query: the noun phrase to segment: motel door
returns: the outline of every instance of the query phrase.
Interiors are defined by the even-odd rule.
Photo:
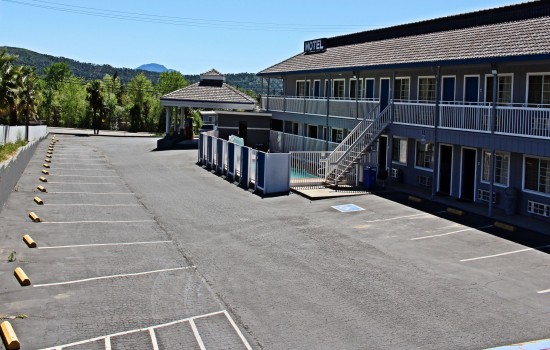
[[[470,77],[465,77],[465,87],[464,102],[466,102],[475,103],[479,101],[479,77],[477,76],[468,76]]]
[[[390,85],[390,79],[386,78],[382,78],[380,81],[380,112],[381,112],[386,108],[389,103]]]
[[[451,102],[455,101],[455,77],[443,77],[442,82],[442,101],[445,102]]]
[[[452,165],[453,147],[448,145],[440,145],[440,156],[439,183],[439,187],[438,192],[445,195],[451,195],[451,187]]]

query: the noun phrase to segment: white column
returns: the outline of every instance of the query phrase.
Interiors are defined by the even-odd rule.
[[[182,127],[183,129],[185,125],[184,124],[184,110],[182,106],[180,109],[180,130]]]
[[[169,135],[170,131],[170,121],[171,123],[170,116],[170,107],[165,107],[166,113],[166,121],[165,128],[166,132],[165,137],[166,139]]]

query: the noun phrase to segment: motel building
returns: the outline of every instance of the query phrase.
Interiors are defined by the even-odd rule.
[[[348,182],[350,176],[363,182],[362,167],[369,165],[377,169],[378,184],[384,179],[386,186],[398,186],[486,206],[490,216],[494,210],[538,218],[543,226],[550,223],[550,1],[537,1],[328,38],[315,39],[304,43],[304,51],[260,72],[267,94],[262,97],[261,109],[272,114],[271,128],[285,135],[292,134],[320,142],[317,151],[328,151],[312,164],[311,157],[302,156],[313,173],[322,174],[324,184],[334,186]]]

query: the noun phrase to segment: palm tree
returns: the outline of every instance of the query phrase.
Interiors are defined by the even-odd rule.
[[[100,114],[103,107],[103,96],[101,90],[101,81],[97,80],[93,80],[88,86],[86,90],[88,94],[87,97],[87,101],[88,101],[93,114],[93,121],[94,135],[99,133],[100,125],[100,121],[101,115],[98,116],[98,111]]]
[[[20,88],[18,83],[21,75],[21,68],[12,64],[18,56],[8,55],[4,49],[0,53],[0,120],[1,120],[8,116],[12,116],[11,124],[15,124],[17,121],[12,119],[14,115],[16,118],[16,108],[19,89]]]
[[[29,141],[29,119],[31,118],[36,119],[37,113],[37,109],[38,79],[33,69],[29,67],[22,67],[19,82],[20,89],[18,96],[18,109],[25,118],[25,126],[26,140]]]

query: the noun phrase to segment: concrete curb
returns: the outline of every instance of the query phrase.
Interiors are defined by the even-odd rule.
[[[34,141],[19,149],[15,156],[5,162],[0,164],[0,211],[6,202],[9,196],[14,189],[38,146],[46,136],[44,138]]]

